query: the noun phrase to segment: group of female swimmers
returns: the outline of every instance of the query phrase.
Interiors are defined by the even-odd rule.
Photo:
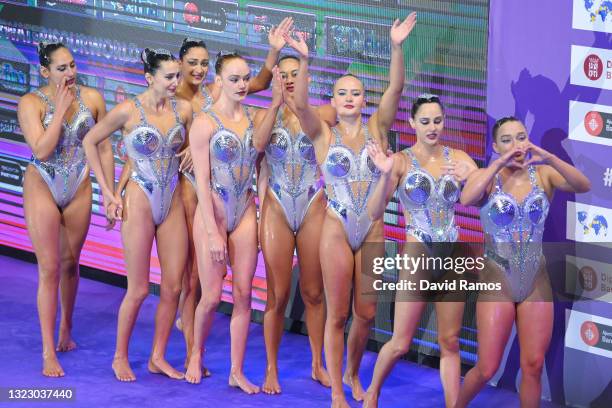
[[[185,38],[180,48],[178,61],[168,50],[145,49],[142,54],[147,90],[115,106],[107,115],[101,94],[76,83],[76,66],[70,51],[61,43],[39,44],[40,73],[49,83],[21,98],[18,110],[19,123],[33,156],[23,184],[25,219],[38,261],[39,283],[37,300],[43,343],[43,375],[54,377],[65,375],[56,353],[77,347],[71,336],[72,318],[78,282],[79,255],[89,226],[92,193],[88,167],[92,167],[102,191],[109,226],[119,219],[129,284],[118,314],[117,342],[112,367],[118,381],[136,380],[128,359],[128,344],[141,304],[147,296],[151,248],[155,238],[162,274],[149,371],[196,384],[211,373],[203,366],[204,347],[219,301],[228,264],[232,270],[231,365],[229,384],[251,394],[260,391],[243,373],[251,304],[251,288],[260,244],[264,256],[268,289],[264,328],[267,362],[263,391],[269,394],[281,393],[277,359],[290,287],[294,249],[297,253],[312,357],[312,378],[332,390],[332,407],[348,407],[342,384],[350,386],[353,398],[375,408],[383,382],[398,359],[407,351],[426,303],[422,302],[396,302],[393,336],[379,353],[370,387],[364,391],[359,379],[359,368],[376,311],[376,300],[364,295],[361,252],[365,242],[384,242],[382,213],[396,190],[405,214],[407,251],[430,250],[433,242],[456,242],[459,236],[454,217],[454,204],[480,205],[490,262],[509,283],[512,299],[496,302],[477,302],[479,360],[460,387],[459,333],[464,306],[461,302],[437,303],[438,339],[441,351],[440,370],[446,406],[466,406],[497,369],[515,317],[521,346],[521,403],[536,406],[540,396],[540,373],[552,330],[552,304],[533,298],[547,284],[543,256],[531,246],[514,245],[519,251],[506,252],[502,243],[539,242],[553,190],[587,192],[591,184],[580,171],[530,142],[524,125],[513,117],[498,121],[493,130],[493,147],[500,157],[481,170],[464,151],[443,146],[444,109],[438,96],[424,95],[415,100],[409,120],[418,140],[410,149],[390,154],[386,136],[395,119],[405,80],[402,45],[416,24],[415,13],[391,25],[389,83],[374,114],[364,123],[365,91],[361,81],[349,73],[336,80],[330,105],[315,107],[309,104],[308,48],[303,37],[292,33],[292,18],[287,18],[269,32],[270,53],[258,76],[252,79],[246,60],[236,53],[218,55],[214,83],[205,84],[210,57],[203,40]],[[185,374],[165,361],[165,350],[180,302],[179,326],[184,334],[186,347]],[[108,137],[120,129],[129,158],[115,187],[113,153]],[[272,99],[269,108],[256,111],[242,104],[247,94],[268,88],[272,81]],[[258,226],[252,186],[259,154],[265,154],[258,184],[261,215]],[[344,330],[352,298],[352,317],[347,343],[347,364],[343,375]],[[62,305],[58,343],[54,339],[58,286]],[[294,49],[295,55],[277,58],[285,44]],[[531,259],[536,268],[526,270],[518,259]]]

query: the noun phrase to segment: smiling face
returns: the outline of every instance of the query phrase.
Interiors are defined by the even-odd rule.
[[[520,121],[514,120],[506,122],[499,127],[493,136],[494,136],[493,148],[496,153],[502,155],[516,148],[525,149],[529,143],[529,137],[525,126]],[[513,159],[514,162],[519,163],[523,163],[525,160],[525,153],[523,152],[516,155]]]
[[[209,68],[209,53],[204,47],[199,46],[195,47],[191,47],[186,53],[181,60],[181,70],[182,80],[194,86],[200,86],[207,76]]]
[[[53,51],[49,56],[49,60],[50,62],[48,67],[41,66],[40,71],[42,76],[48,80],[49,84],[55,87],[60,84],[65,80],[68,87],[73,89],[76,85],[77,68],[73,57],[70,51],[66,47],[61,47]]]
[[[216,75],[215,80],[221,87],[222,93],[232,101],[242,101],[246,96],[248,92],[250,79],[251,78],[250,69],[244,59],[239,57],[235,57],[223,62],[220,73]]]
[[[433,145],[437,144],[444,128],[444,113],[440,104],[435,102],[421,104],[413,117],[409,119],[410,124],[415,130],[417,138],[417,142],[429,145]]]
[[[336,110],[339,117],[345,116],[346,117],[361,115],[361,111],[365,106],[365,96],[363,84],[360,80],[353,76],[348,75],[340,78],[336,83],[334,87],[334,93],[331,104]]]
[[[175,96],[180,74],[179,62],[175,60],[169,60],[167,61],[162,61],[154,74],[146,73],[145,77],[149,85],[149,88],[153,90],[155,94],[164,96],[165,97],[171,97]]]

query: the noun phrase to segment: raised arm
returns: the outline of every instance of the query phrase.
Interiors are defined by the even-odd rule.
[[[276,119],[278,111],[283,102],[284,87],[282,85],[280,81],[280,76],[277,65],[273,70],[274,79],[273,80],[273,92],[271,104],[268,109],[258,111],[255,117],[255,131],[253,137],[253,145],[258,152],[263,152],[268,144]]]
[[[367,151],[369,156],[381,173],[380,179],[376,185],[373,193],[367,204],[368,214],[372,220],[376,220],[383,216],[389,198],[397,186],[399,178],[399,172],[401,165],[401,161],[390,151],[384,152],[380,144],[376,141],[368,142]]]
[[[227,250],[225,241],[219,231],[214,212],[212,192],[210,187],[211,183],[210,154],[210,138],[214,129],[214,126],[204,113],[199,113],[194,120],[192,129],[189,135],[189,142],[194,164],[194,172],[198,188],[196,190],[199,206],[198,207],[204,226],[206,235],[207,233],[212,259],[217,262],[225,262]]]
[[[42,126],[41,119],[40,105],[39,97],[33,94],[27,94],[20,99],[18,106],[18,121],[27,143],[35,157],[40,160],[46,160],[54,151],[59,141],[65,115],[75,98],[74,94],[66,86],[64,78],[58,87],[54,99],[54,106],[55,108],[52,120],[46,129]]]
[[[476,205],[480,203],[490,189],[494,181],[496,174],[504,167],[513,160],[514,156],[523,153],[522,149],[518,147],[507,152],[495,160],[486,168],[475,170],[469,176],[461,192],[460,201],[462,205],[467,206]]]
[[[395,120],[399,102],[402,94],[405,80],[405,73],[404,58],[402,46],[404,42],[416,24],[416,13],[413,12],[402,21],[396,19],[393,24],[390,31],[391,53],[391,59],[389,71],[389,84],[382,96],[377,111],[377,123],[381,136],[384,137]]]
[[[290,30],[293,24],[293,17],[285,17],[278,26],[272,27],[268,35],[268,40],[270,47],[265,61],[257,76],[251,81],[248,93],[255,93],[268,88],[269,87],[273,77],[273,67],[276,65],[281,49],[285,46],[286,42],[283,35]]]
[[[554,188],[559,189],[563,191],[577,193],[585,193],[591,190],[591,183],[583,173],[575,167],[549,152],[544,149],[533,144],[529,143],[526,151],[531,154],[531,158],[527,162],[527,164],[544,164],[542,175],[546,178],[548,183]]]
[[[321,120],[316,109],[309,104],[308,89],[309,84],[308,63],[308,47],[305,41],[303,33],[298,33],[298,40],[287,34],[284,36],[288,44],[298,52],[300,61],[298,73],[295,82],[295,86],[293,100],[293,105],[296,115],[300,122],[301,127],[305,134],[313,141],[319,137],[322,131]]]

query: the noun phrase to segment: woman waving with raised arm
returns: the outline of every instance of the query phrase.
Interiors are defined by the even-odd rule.
[[[302,129],[312,141],[317,159],[325,179],[325,186],[328,202],[320,238],[320,256],[327,310],[324,340],[327,367],[331,379],[332,395],[332,407],[348,407],[343,390],[343,381],[351,387],[354,400],[363,400],[364,392],[359,379],[359,369],[376,311],[376,301],[374,297],[366,297],[361,265],[361,251],[364,241],[384,242],[382,219],[372,219],[367,210],[367,204],[381,174],[368,157],[365,147],[367,141],[374,139],[386,150],[388,145],[387,132],[394,121],[405,78],[402,44],[416,24],[416,14],[412,13],[403,21],[396,20],[390,29],[391,49],[390,82],[382,97],[377,111],[365,125],[362,121],[362,110],[365,104],[363,83],[353,75],[343,75],[335,84],[331,104],[337,110],[338,124],[332,128],[321,120],[317,112],[308,102],[308,49],[303,37],[298,40],[288,37],[288,43],[300,54],[300,63],[294,96],[296,112]],[[344,328],[348,317],[351,295],[353,287],[353,317],[348,339],[347,371],[342,376],[342,365],[344,346]]]

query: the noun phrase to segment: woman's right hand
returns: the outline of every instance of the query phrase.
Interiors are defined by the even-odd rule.
[[[66,78],[64,77],[57,87],[54,99],[54,105],[56,110],[59,114],[64,115],[68,110],[74,101],[75,99],[75,94],[66,85]]]
[[[106,229],[111,229],[114,225],[117,220],[121,221],[123,214],[123,205],[122,200],[119,194],[111,195],[107,195],[105,194],[103,199],[104,201],[105,213],[107,221]]]
[[[227,255],[226,243],[222,236],[218,232],[214,232],[209,235],[208,243],[209,245],[210,254],[213,261],[216,262],[222,263],[226,261],[226,253]]]
[[[497,159],[498,164],[500,168],[507,167],[511,168],[520,169],[524,168],[525,166],[523,162],[516,161],[515,159],[521,156],[525,157],[525,149],[521,147],[516,147],[508,151],[502,155]]]
[[[305,40],[305,33],[301,32],[295,33],[295,37],[297,37],[297,39],[293,37],[294,32],[284,33],[284,38],[287,44],[295,50],[297,51],[300,57],[307,58],[309,53],[308,46]]]
[[[391,171],[394,163],[394,159],[393,152],[389,150],[385,153],[380,145],[378,141],[372,139],[366,144],[367,152],[369,157],[375,165],[384,175],[388,175]]]

